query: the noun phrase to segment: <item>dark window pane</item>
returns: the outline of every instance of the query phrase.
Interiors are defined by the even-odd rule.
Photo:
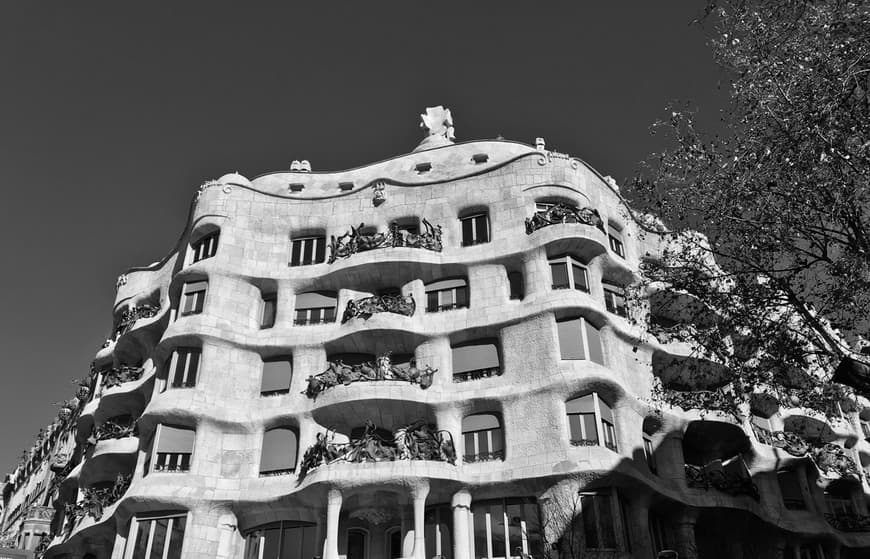
[[[265,530],[264,536],[263,555],[262,554],[263,559],[280,559],[280,546],[281,532],[279,528],[275,528],[271,529]]]
[[[137,528],[137,534],[133,550],[132,559],[146,559],[145,554],[147,550],[147,544],[152,524],[152,521],[139,521]]]
[[[508,528],[508,549],[512,556],[520,556],[522,549],[522,537],[523,539],[522,523],[521,504],[518,503],[514,504],[507,504],[506,509]]]
[[[170,541],[167,555],[167,559],[181,559],[182,557],[181,553],[186,522],[186,517],[175,517],[173,520],[173,524],[171,532]]]
[[[483,215],[475,218],[476,224],[476,243],[484,243],[489,242],[489,233],[488,229],[489,221],[487,215]]]
[[[163,550],[165,543],[167,534],[167,530],[169,522],[169,518],[164,518],[154,521],[154,532],[149,559],[163,559]]]
[[[564,289],[570,287],[567,269],[567,265],[564,263],[557,263],[553,264],[550,264],[552,279],[552,289]]]
[[[276,313],[276,300],[273,298],[263,299],[263,304],[261,322],[261,328],[270,328],[274,326]]]
[[[589,359],[599,364],[604,365],[603,351],[600,333],[596,328],[587,322],[586,321],[585,326],[589,351]]]
[[[438,292],[433,291],[431,292],[427,292],[427,312],[437,312],[439,304],[438,303]]]
[[[475,433],[465,433],[463,437],[464,443],[464,453],[466,456],[473,457],[475,456],[477,452],[475,448],[475,442],[474,444],[475,437]]]
[[[487,544],[488,538],[486,520],[486,515],[489,509],[489,507],[472,504],[473,526],[474,555],[476,559],[486,559],[488,556],[488,548]]]
[[[526,525],[526,536],[528,548],[528,553],[534,557],[543,557],[542,537],[537,505],[532,503],[526,503],[522,505],[523,515]]]
[[[612,499],[610,495],[600,495],[595,497],[598,505],[599,523],[601,533],[602,547],[612,549],[617,548],[613,513],[612,506]]]
[[[499,452],[504,450],[503,441],[503,436],[501,428],[491,430],[491,437],[492,445],[491,452]]]
[[[312,239],[308,239],[304,241],[302,260],[302,263],[306,265],[313,263],[314,245],[315,241]]]
[[[292,373],[290,362],[286,360],[272,361],[264,362],[261,383],[261,393],[272,393],[282,391],[284,392],[289,391]]]
[[[194,300],[192,313],[202,313],[204,306],[205,290],[193,294]]]
[[[302,242],[297,240],[292,242],[291,266],[297,266],[301,264]]]
[[[586,549],[596,549],[600,547],[598,534],[596,525],[597,521],[595,507],[595,497],[591,495],[585,495],[581,497],[581,510],[585,540],[585,545]]]
[[[569,422],[570,439],[573,441],[577,441],[583,439],[582,429],[581,424],[581,415],[577,414],[572,414],[568,416]]]
[[[187,358],[188,362],[186,380],[183,386],[191,387],[195,386],[197,377],[200,357],[200,351],[190,351]]]
[[[325,237],[320,237],[315,240],[316,244],[315,257],[315,263],[321,263],[325,261]]]
[[[323,309],[323,322],[334,322],[335,318],[335,311],[336,311],[335,307],[331,307]]]
[[[456,306],[462,308],[466,308],[469,306],[468,301],[468,287],[467,286],[463,287],[457,287],[455,291],[456,291]]]
[[[503,506],[500,502],[499,504],[490,505],[491,532],[492,546],[492,557],[504,557],[506,548],[504,517],[504,510]]]
[[[584,291],[588,293],[589,289],[586,272],[585,268],[576,265],[572,265],[573,276],[574,284],[574,289]]]
[[[524,296],[524,286],[523,277],[520,272],[508,272],[508,278],[510,290],[510,299],[522,299]]]
[[[593,441],[597,444],[599,441],[596,425],[595,414],[582,414],[582,419],[585,432],[585,438],[588,440]]]
[[[474,244],[473,231],[473,219],[462,219],[462,226],[463,244],[464,246]]]

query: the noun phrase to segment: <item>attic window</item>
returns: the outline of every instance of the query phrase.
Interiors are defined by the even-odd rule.
[[[304,188],[304,184],[300,183],[289,183],[289,188],[291,192],[301,192]]]
[[[472,157],[474,163],[479,164],[484,163],[488,161],[488,154],[482,153],[477,153],[479,154],[474,154]]]
[[[433,165],[429,162],[424,162],[422,163],[418,163],[415,167],[416,171],[419,173],[424,173],[430,171]]]
[[[340,190],[344,191],[348,191],[352,189],[354,185],[353,182],[340,182],[338,186]]]

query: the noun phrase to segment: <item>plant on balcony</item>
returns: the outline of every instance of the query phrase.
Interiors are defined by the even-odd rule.
[[[838,477],[845,478],[860,479],[860,474],[856,463],[847,453],[845,449],[833,443],[828,443],[814,446],[810,449],[810,453],[813,460],[821,472],[828,477]]]
[[[431,385],[432,375],[438,370],[427,365],[425,369],[417,369],[415,360],[411,360],[409,368],[405,368],[393,365],[390,358],[390,353],[386,353],[377,357],[374,363],[369,361],[353,365],[349,365],[340,360],[328,362],[328,368],[325,372],[308,377],[306,390],[301,393],[313,399],[326,390],[339,384],[348,385],[355,382],[364,382],[390,380],[398,380],[420,385],[424,389]]]
[[[596,209],[587,207],[583,208],[577,208],[565,203],[558,203],[541,212],[535,212],[530,218],[526,218],[525,223],[526,233],[530,234],[540,229],[551,225],[567,223],[578,223],[588,225],[592,225],[604,232],[604,223],[599,213]]]
[[[438,252],[442,250],[441,233],[441,225],[435,226],[423,218],[424,233],[415,233],[401,229],[394,221],[386,233],[373,233],[369,234],[360,232],[365,227],[363,222],[357,227],[351,227],[351,231],[338,237],[332,236],[330,242],[330,254],[328,262],[332,263],[339,258],[345,258],[357,253],[379,248],[396,247],[420,248]]]
[[[374,313],[388,312],[408,316],[412,316],[416,309],[416,304],[412,294],[407,295],[388,295],[374,296],[348,301],[346,308],[342,317],[342,324],[353,318],[358,317],[368,320]]]

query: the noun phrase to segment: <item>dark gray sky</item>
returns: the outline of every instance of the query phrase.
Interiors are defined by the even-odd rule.
[[[110,330],[115,278],[128,267],[157,261],[172,249],[183,227],[191,197],[202,182],[236,170],[248,176],[289,168],[292,159],[309,159],[315,170],[339,170],[411,151],[419,141],[418,115],[427,106],[442,104],[452,109],[458,141],[497,137],[533,143],[536,136],[545,136],[548,148],[574,155],[621,181],[635,173],[639,161],[662,146],[649,129],[671,101],[691,100],[701,108],[700,120],[715,125],[725,94],[700,28],[688,25],[703,9],[702,1],[671,0],[664,2],[359,2],[300,7],[284,2],[3,2],[0,6],[0,151],[3,194],[0,209],[2,272],[0,339],[0,472],[11,471],[21,451],[58,412],[54,403],[73,395],[71,380],[86,375],[90,361]]]

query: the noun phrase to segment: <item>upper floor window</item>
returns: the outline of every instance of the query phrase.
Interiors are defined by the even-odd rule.
[[[287,356],[268,359],[263,361],[261,384],[261,395],[265,396],[289,393],[292,377],[291,357]]]
[[[497,344],[495,340],[479,340],[452,347],[453,381],[460,382],[499,375],[501,374],[499,355]]]
[[[132,543],[124,557],[128,559],[182,559],[182,547],[186,521],[186,514],[177,514],[169,516],[158,516],[136,517],[132,525],[130,537],[127,541]]]
[[[468,246],[478,244],[486,243],[490,241],[490,230],[488,213],[484,212],[480,212],[460,218],[462,229],[462,246]]]
[[[504,460],[504,448],[503,431],[498,417],[493,414],[475,414],[463,418],[462,429],[464,448],[463,461],[467,463],[495,459]]]
[[[425,288],[427,299],[427,312],[436,312],[461,308],[467,308],[469,305],[469,298],[467,281],[463,278],[457,278],[435,282],[428,285]]]
[[[869,422],[865,420],[861,420],[860,423],[862,431],[864,438],[870,438],[870,422]]]
[[[216,231],[205,235],[195,242],[191,244],[191,249],[192,263],[212,257],[216,254],[219,236],[219,231]]]
[[[621,230],[612,224],[608,224],[608,237],[611,251],[623,258],[625,258],[625,254],[622,234]]]
[[[566,409],[568,417],[571,444],[577,446],[596,446],[602,444],[613,451],[617,451],[614,420],[612,408],[595,392],[566,402]]]
[[[291,257],[290,266],[297,266],[323,263],[325,260],[325,251],[326,245],[325,236],[313,236],[303,238],[293,239],[291,243]]]
[[[537,504],[533,498],[512,498],[489,501],[473,500],[471,508],[473,533],[472,542],[473,548],[470,556],[479,559],[507,558],[524,556],[543,557],[544,551],[541,524],[539,518]]]
[[[247,535],[245,559],[310,559],[321,554],[322,544],[318,551],[318,527],[314,524],[295,521],[281,521],[257,527]]]
[[[523,274],[518,271],[508,271],[507,275],[509,287],[509,298],[512,300],[522,300],[524,297],[524,281]]]
[[[192,429],[159,424],[156,431],[154,449],[152,458],[154,472],[186,472],[190,470],[191,461],[195,436],[195,431]],[[146,473],[149,465],[146,461]]]
[[[276,318],[277,302],[277,294],[272,293],[263,295],[260,307],[260,329],[266,329],[271,328],[274,326]]]
[[[608,312],[624,317],[628,316],[626,304],[625,289],[616,285],[606,284],[604,286],[604,293],[605,305]]]
[[[796,472],[792,471],[778,471],[777,478],[781,493],[783,503],[786,509],[795,510],[804,510],[806,506],[800,481]]]
[[[201,313],[204,307],[204,302],[208,285],[208,281],[197,281],[184,284],[182,293],[181,310],[180,314],[183,316]]]
[[[294,472],[297,456],[297,437],[294,431],[288,428],[276,428],[268,430],[264,433],[260,464],[260,476],[277,475]]]
[[[562,360],[583,360],[587,359],[600,364],[604,365],[603,350],[600,332],[583,317],[559,320],[557,324],[558,336],[561,356]]]
[[[325,323],[331,323],[335,321],[337,300],[334,292],[313,292],[303,293],[296,296],[296,301],[294,323],[296,325],[309,325]]]
[[[198,374],[201,357],[201,348],[178,348],[173,352],[170,364],[168,376],[168,384],[173,388],[189,388],[195,386]]]
[[[553,289],[574,289],[588,293],[590,291],[587,271],[586,267],[570,255],[549,260],[551,272]]]

